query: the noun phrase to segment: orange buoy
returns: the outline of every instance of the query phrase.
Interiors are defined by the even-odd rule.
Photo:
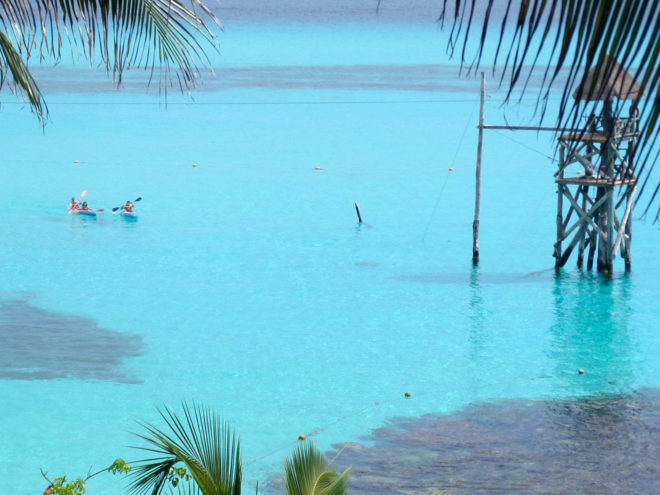
[[[304,440],[306,439],[306,435],[302,434],[300,434],[298,438],[298,440]]]
[[[411,393],[407,391],[406,391],[404,395],[407,398],[411,397]]]
[[[193,163],[192,166],[193,167],[197,167],[197,163]]]
[[[579,175],[583,173],[583,171],[582,170],[578,170],[577,173]]]
[[[317,166],[316,165],[315,170],[321,170],[321,167]]]
[[[449,171],[453,171],[454,170],[452,166],[451,168],[450,166]]]

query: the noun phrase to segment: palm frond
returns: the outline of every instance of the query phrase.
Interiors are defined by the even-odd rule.
[[[166,89],[176,79],[181,90],[192,88],[199,76],[198,68],[211,67],[205,48],[217,49],[217,39],[210,25],[221,26],[220,22],[202,0],[93,0],[0,0],[0,29],[4,30],[3,46],[10,46],[27,61],[36,51],[40,59],[49,57],[59,61],[62,55],[64,40],[68,40],[76,50],[95,65],[97,58],[120,86],[124,70],[133,67],[141,67],[160,74],[161,87]],[[35,112],[41,117],[46,115],[43,99],[35,85],[26,84],[27,79],[16,79],[17,86],[24,91]],[[17,74],[10,66],[5,55],[1,69],[10,68],[13,75]]]
[[[485,6],[476,0],[454,0],[443,0],[441,21],[447,20],[453,12],[449,5],[454,4],[452,26],[447,47],[450,54],[462,45],[462,65],[469,70],[476,70],[481,63],[489,32],[499,25],[493,68],[498,67],[500,82],[508,85],[507,102],[517,90],[522,97],[528,89],[531,75],[540,71],[543,75],[540,85],[536,88],[541,120],[545,117],[550,89],[557,85],[563,88],[556,125],[561,128],[575,128],[582,119],[595,111],[597,102],[572,97],[576,86],[579,92],[589,91],[585,84],[589,69],[608,70],[608,59],[617,60],[621,65],[621,70],[629,72],[641,86],[641,91],[631,99],[631,106],[641,108],[640,126],[641,136],[636,152],[635,173],[646,184],[656,162],[659,153],[655,146],[660,130],[660,96],[657,89],[660,84],[660,3],[655,0],[488,0]],[[484,9],[477,53],[469,62],[464,53],[470,37],[469,28],[476,21],[473,12],[476,5]],[[649,200],[649,206],[657,196],[659,185],[654,187]],[[499,12],[500,22],[496,23],[495,12]],[[466,34],[460,38],[462,26]],[[624,101],[618,101],[620,111]]]
[[[171,468],[180,461],[175,458],[162,458],[158,459],[141,460],[139,465],[135,465],[128,478],[135,478],[130,487],[131,492],[137,494],[145,494],[149,493],[156,495],[161,493],[168,479]]]
[[[41,93],[26,64],[22,59],[20,54],[7,36],[6,33],[0,30],[0,87],[2,87],[6,80],[7,71],[11,73],[16,89],[25,95],[31,107],[39,119],[43,122],[47,119],[48,111],[45,101]]]
[[[133,480],[129,489],[136,494],[145,494],[151,491],[152,495],[157,495],[161,493],[167,481],[171,468],[181,462],[187,469],[194,483],[203,495],[240,495],[242,472],[239,442],[237,437],[215,412],[208,408],[193,404],[192,408],[183,403],[183,418],[170,409],[158,409],[167,428],[162,429],[144,421],[140,423],[147,432],[136,435],[147,443],[137,448],[144,451],[155,453],[158,457],[135,462],[133,471],[130,476]]]
[[[203,493],[195,482],[191,480],[182,481],[177,484],[177,486],[170,489],[170,493],[173,495],[203,495]]]
[[[329,464],[321,452],[310,442],[305,442],[298,445],[292,454],[285,462],[285,495],[345,495],[347,491],[348,476],[350,468],[339,474],[330,468]]]

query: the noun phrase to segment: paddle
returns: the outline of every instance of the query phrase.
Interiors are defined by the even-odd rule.
[[[83,190],[83,191],[81,194],[81,200],[84,198],[87,193],[87,190]],[[105,210],[103,209],[91,209],[88,211],[102,212]],[[82,208],[78,208],[78,210],[82,210]]]
[[[80,200],[77,200],[80,205],[82,198],[84,198],[87,193],[87,190],[83,190],[80,197]],[[72,202],[69,206],[69,210],[68,213],[70,214],[75,210],[79,208],[72,208],[73,203]]]
[[[118,207],[112,208],[112,212],[114,213],[118,210],[124,206],[124,205]],[[138,202],[142,200],[142,197],[138,197],[132,202],[134,203]]]

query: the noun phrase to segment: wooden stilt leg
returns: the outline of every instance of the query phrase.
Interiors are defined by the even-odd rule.
[[[591,271],[593,267],[594,256],[596,248],[597,240],[597,232],[593,229],[592,229],[589,242],[589,248],[587,264],[587,270]]]
[[[598,249],[596,267],[598,272],[602,272],[605,268],[606,262],[606,246],[604,236],[598,234]],[[596,217],[596,223],[601,231],[605,232],[607,228],[607,218],[606,209],[601,205],[598,209]],[[604,195],[602,188],[598,188],[598,192],[596,197],[597,201]]]
[[[582,268],[584,260],[585,238],[585,233],[587,233],[584,229],[580,232],[582,233],[581,238],[579,242],[578,252],[577,267]],[[582,196],[582,207],[584,211],[586,211],[587,205],[588,186],[582,186],[580,189]]]
[[[625,255],[624,259],[625,263],[625,270],[630,272],[631,268],[631,253],[632,231],[632,218],[628,218],[625,229],[626,237],[623,242],[625,246]],[[630,199],[633,200],[633,198]]]
[[[563,190],[564,186],[560,183],[558,186],[558,194],[557,215],[556,219],[557,231],[557,241],[555,245],[555,249],[553,255],[555,258],[555,271],[558,272],[563,265],[562,260],[562,240],[564,231],[563,228],[563,197],[564,193]]]

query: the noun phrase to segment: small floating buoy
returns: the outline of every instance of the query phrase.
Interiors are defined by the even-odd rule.
[[[583,171],[582,170],[578,170],[577,173],[579,175],[583,174]]]
[[[406,391],[404,395],[407,398],[411,397],[411,393],[407,391]]]
[[[322,170],[320,166],[316,166],[315,169],[316,170]]]
[[[304,440],[306,439],[306,435],[304,434],[300,434],[298,438],[298,440]]]
[[[583,369],[579,369],[578,372],[579,374],[583,374],[585,373]]]
[[[192,166],[193,168],[197,167],[197,163],[193,163]]]
[[[452,166],[451,168],[450,166],[449,171],[453,171],[454,170]]]

